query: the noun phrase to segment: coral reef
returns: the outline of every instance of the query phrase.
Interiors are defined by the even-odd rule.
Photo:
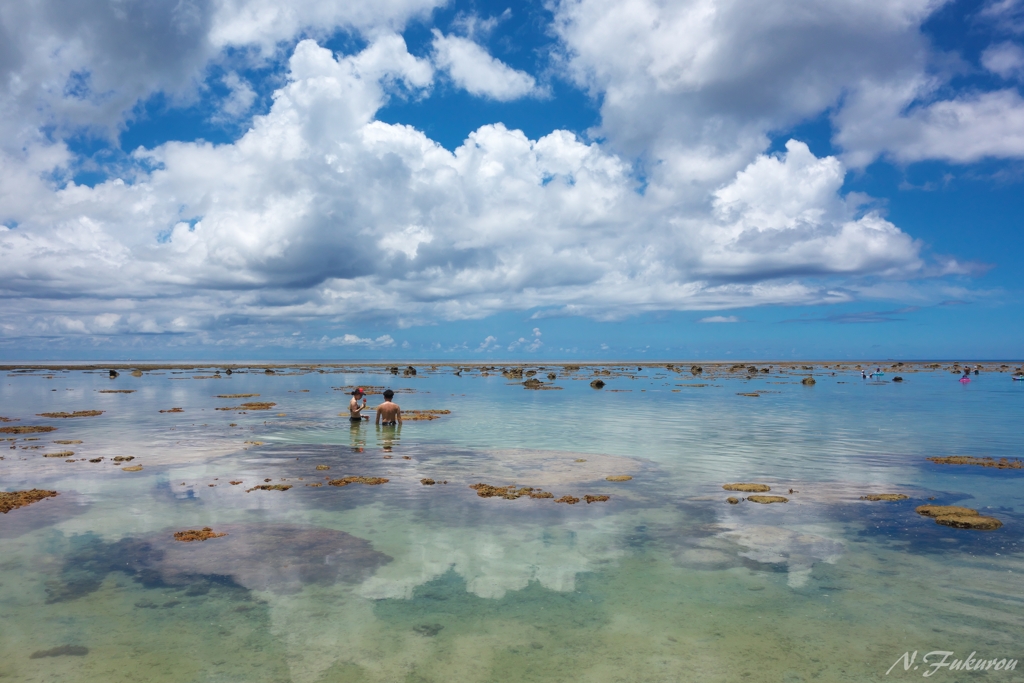
[[[729,491],[752,492],[767,492],[772,489],[767,485],[754,483],[731,483],[722,486],[722,488]]]
[[[860,497],[860,500],[873,501],[896,501],[909,499],[907,495],[903,494],[883,493],[885,494],[869,494]]]
[[[600,389],[605,386],[605,382],[600,379],[596,379],[590,382],[590,386],[595,389]]]
[[[101,415],[105,411],[97,410],[83,410],[81,411],[75,411],[70,413],[66,412],[50,412],[38,414],[40,416],[50,418],[69,418],[88,417]]]
[[[727,500],[728,503],[734,505],[739,503],[740,501],[738,498],[734,497],[728,497]]]
[[[179,407],[173,407],[170,409],[165,410],[161,410],[158,412],[163,413],[180,413],[184,412],[183,408]]]
[[[84,442],[81,440],[54,440],[53,443],[61,445],[76,445]]]
[[[135,472],[143,470],[143,466],[139,465],[131,466],[120,468],[124,471],[129,472]]]
[[[436,482],[432,479],[428,478],[423,478],[419,480],[421,484],[427,486],[435,485]]]
[[[319,471],[323,471],[330,470],[330,466],[322,464],[315,466],[315,469]]]
[[[62,451],[58,452],[46,454],[42,457],[53,458],[65,458],[70,457],[74,455],[74,451]]]
[[[557,503],[563,503],[573,505],[579,502],[581,499],[574,497],[570,495],[566,495],[554,501]]]
[[[437,419],[441,416],[450,414],[451,410],[441,409],[431,409],[429,410],[408,410],[402,412],[402,417],[404,421],[427,421]]]
[[[216,398],[227,399],[235,399],[257,397],[261,395],[257,393],[243,393],[239,394],[229,394],[217,395]]]
[[[994,530],[1002,527],[1002,522],[995,518],[981,515],[974,509],[956,506],[923,505],[914,509],[918,514],[934,518],[937,524],[962,529],[987,530]]]
[[[809,386],[812,385],[816,384],[816,382],[813,377],[806,377],[801,380],[801,384]]]
[[[172,535],[176,541],[184,542],[203,541],[213,538],[225,537],[227,533],[215,533],[211,527],[205,527],[201,529],[193,529],[176,532]]]
[[[224,411],[239,410],[243,411],[250,410],[268,410],[278,404],[271,402],[246,402],[238,406],[230,407],[232,406],[215,408],[215,410]]]
[[[622,482],[632,480],[633,477],[629,475],[610,475],[605,477],[606,480],[612,482]]]
[[[584,496],[584,499],[588,504],[596,502],[604,502],[609,500],[609,495],[588,495],[590,494]]]
[[[9,434],[43,433],[55,431],[58,428],[51,426],[13,426],[9,427],[0,427],[0,433]]]
[[[481,483],[469,486],[469,488],[476,490],[478,496],[486,498],[493,497],[500,497],[509,500],[514,500],[524,496],[527,496],[534,499],[553,498],[553,494],[537,489],[530,487],[524,487],[518,488],[514,485],[510,485],[502,487],[497,487]]]
[[[56,491],[34,489],[29,490],[8,492],[0,492],[0,513],[6,514],[12,510],[29,505],[40,500],[51,497],[55,497],[60,494]]]
[[[1010,460],[1006,458],[1002,458],[998,460],[990,457],[958,456],[949,456],[947,457],[930,457],[926,460],[939,464],[964,465],[972,465],[1000,469],[1020,469],[1024,468],[1024,462],[1018,459]]]
[[[389,482],[389,479],[376,477],[351,476],[328,481],[328,484],[332,486],[341,487],[356,483],[373,486],[376,485],[380,485]]]
[[[255,490],[276,491],[286,491],[293,487],[292,485],[274,484],[264,484],[262,485],[258,485],[252,488],[246,490],[247,493]]]
[[[128,462],[134,460],[134,456],[116,456],[112,458],[113,462]]]
[[[753,502],[762,504],[781,503],[785,503],[789,502],[787,498],[780,496],[764,496],[756,495],[754,496],[748,496],[746,500]]]

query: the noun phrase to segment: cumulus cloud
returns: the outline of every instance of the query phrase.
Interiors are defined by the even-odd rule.
[[[738,316],[724,316],[718,315],[716,316],[711,316],[699,319],[697,323],[737,323],[742,321]]]
[[[469,39],[450,35],[446,36],[434,28],[433,37],[434,62],[438,69],[446,71],[455,85],[474,95],[500,101],[509,101],[541,93],[534,78],[525,72],[514,69],[492,56],[481,46]]]
[[[498,340],[495,336],[488,335],[480,345],[477,349],[478,352],[486,351],[498,348],[499,347]]]
[[[981,59],[983,66],[988,70],[1006,79],[1017,79],[1024,73],[1024,48],[1015,43],[1005,42],[988,47],[983,53]]]
[[[0,327],[5,335],[193,334],[219,344],[233,326],[257,338],[270,322],[291,326],[274,333],[291,340],[294,325],[313,320],[375,320],[406,326],[534,308],[537,319],[565,314],[613,319],[651,310],[720,310],[739,306],[847,302],[888,283],[966,271],[961,263],[925,261],[920,243],[841,188],[849,167],[861,167],[882,154],[901,161],[1024,155],[1024,104],[1015,89],[948,95],[940,78],[925,75],[929,51],[919,27],[937,5],[934,1],[788,0],[751,5],[734,0],[567,0],[554,4],[557,67],[601,101],[601,123],[587,139],[559,129],[533,139],[498,122],[477,128],[452,152],[411,126],[381,122],[376,114],[393,96],[427,97],[439,72],[474,95],[500,101],[545,94],[533,77],[494,58],[472,38],[493,30],[497,20],[464,20],[465,38],[434,31],[430,59],[410,55],[399,28],[437,4],[432,0],[389,0],[379,3],[249,0],[190,0],[129,4],[124,12],[94,0],[61,14],[51,0],[6,5],[0,12],[0,68],[5,96],[0,99]],[[177,141],[133,151],[129,164],[93,188],[67,182],[76,157],[62,139],[84,125],[117,130],[139,101],[157,92],[186,101],[212,62],[227,64],[220,116],[248,120],[256,91],[228,61],[228,53],[266,60],[288,49],[287,72],[270,105],[234,142]],[[781,154],[767,154],[769,135],[831,108],[840,157],[816,157],[804,143],[792,139]],[[325,35],[340,27],[361,33],[367,46],[354,54],[334,54],[310,38],[288,47],[298,34]],[[996,46],[982,60],[995,74],[1015,74],[1011,52]],[[364,338],[349,334],[326,342],[369,349],[393,345],[392,337]],[[535,351],[543,345],[538,329],[507,347]]]

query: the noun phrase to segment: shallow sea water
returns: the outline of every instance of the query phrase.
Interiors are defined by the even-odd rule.
[[[809,372],[679,374],[659,367],[611,366],[604,390],[590,389],[593,367],[568,375],[556,366],[558,391],[531,391],[499,375],[420,366],[417,377],[392,376],[382,368],[252,369],[214,378],[212,370],[167,369],[109,379],[105,371],[10,372],[0,386],[0,426],[54,425],[53,433],[2,436],[1,490],[53,489],[61,495],[0,515],[0,681],[269,681],[318,682],[426,681],[866,681],[919,678],[929,667],[887,669],[907,652],[953,651],[957,657],[1024,659],[1024,471],[932,464],[924,458],[940,454],[1018,458],[1024,387],[1004,373],[983,373],[965,386],[947,371],[904,373],[905,383],[875,382],[817,366],[814,387],[799,384]],[[392,386],[403,409],[449,409],[452,414],[391,429],[348,423],[346,386]],[[992,533],[946,528],[913,512],[927,502],[969,506],[1004,522]],[[469,484],[541,487],[555,496],[608,495],[608,502],[560,504],[551,499],[480,498]],[[789,503],[728,505],[722,483],[764,482]],[[1024,680],[1024,671],[952,672],[942,669],[936,680]],[[178,543],[172,533],[209,526],[228,535],[201,542]],[[386,485],[331,487],[325,479],[352,476],[388,477]],[[38,412],[103,409],[98,417],[50,419]],[[274,401],[270,410],[214,410],[246,401]],[[860,495],[905,492],[905,502],[865,502]],[[287,491],[248,490],[262,483],[292,485]],[[216,395],[245,393],[259,397],[220,400]],[[634,476],[628,483],[604,480],[617,473]],[[63,645],[81,649],[40,656]],[[45,458],[66,449],[74,456]]]

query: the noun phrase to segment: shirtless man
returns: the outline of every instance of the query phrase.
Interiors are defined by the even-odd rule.
[[[395,393],[389,389],[383,392],[385,402],[377,407],[375,425],[393,426],[402,424],[401,410],[399,406],[391,401]]]
[[[350,417],[350,422],[361,422],[363,418],[369,420],[369,416],[362,416],[361,411],[367,407],[367,400],[361,387],[358,387],[352,394],[352,398],[349,405]],[[362,403],[358,403],[361,397]]]

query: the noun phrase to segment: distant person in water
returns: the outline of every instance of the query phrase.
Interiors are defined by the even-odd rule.
[[[387,389],[383,394],[385,401],[376,408],[376,425],[393,426],[402,424],[401,408],[392,401],[394,394],[393,390]]]
[[[361,411],[367,407],[367,400],[361,387],[357,387],[352,393],[352,398],[349,405],[350,417],[350,422],[361,422],[363,418],[369,420],[369,416],[362,416]],[[359,402],[360,398],[362,401],[361,405]]]
[[[862,368],[862,379],[867,379],[867,375],[865,371]]]

